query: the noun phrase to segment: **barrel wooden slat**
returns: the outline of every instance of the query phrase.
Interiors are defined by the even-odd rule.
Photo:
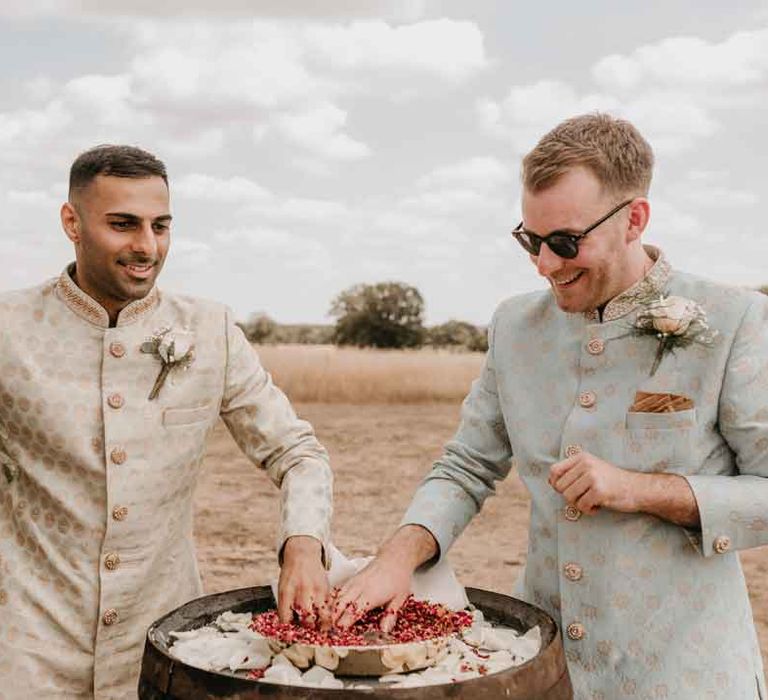
[[[468,597],[491,621],[515,628],[521,633],[538,624],[542,632],[542,652],[522,666],[486,676],[457,683],[415,688],[395,688],[384,686],[370,690],[334,690],[253,682],[226,672],[208,672],[190,666],[168,655],[169,632],[196,628],[213,622],[219,614],[227,610],[238,612],[260,612],[274,607],[274,600],[268,585],[207,596],[190,602],[165,616],[151,627],[147,635],[139,685],[139,700],[254,700],[258,698],[320,700],[391,698],[398,700],[436,700],[446,698],[462,698],[474,700],[572,700],[573,693],[565,662],[562,643],[557,627],[552,618],[539,609],[510,597],[479,589],[467,588]]]

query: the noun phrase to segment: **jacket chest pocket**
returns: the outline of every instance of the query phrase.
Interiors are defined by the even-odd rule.
[[[212,409],[210,403],[205,405],[188,408],[168,408],[163,411],[163,425],[166,427],[191,426],[206,426],[211,421],[212,415]]]
[[[626,428],[624,442],[625,466],[636,471],[649,472],[689,472],[696,463],[696,447],[697,429],[695,408],[672,413],[652,413],[628,412],[626,418]]]

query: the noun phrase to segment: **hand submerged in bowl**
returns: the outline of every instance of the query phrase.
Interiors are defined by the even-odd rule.
[[[318,539],[307,536],[294,536],[287,540],[283,549],[283,558],[278,585],[278,614],[281,622],[286,623],[293,621],[296,614],[302,626],[327,630],[332,626],[330,591],[327,575],[322,562],[322,546]]]
[[[331,619],[334,626],[347,629],[370,610],[380,607],[385,609],[381,624],[381,631],[386,634],[391,632],[397,621],[397,614],[411,593],[412,576],[417,567],[435,557],[438,552],[438,546],[433,536],[426,529],[416,525],[404,525],[382,547],[373,561],[342,585],[331,601]]]

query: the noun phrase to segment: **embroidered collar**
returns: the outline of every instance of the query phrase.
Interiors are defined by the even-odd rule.
[[[660,248],[645,244],[644,249],[654,262],[646,276],[610,301],[603,310],[602,318],[603,322],[613,321],[626,315],[637,308],[637,306],[651,298],[660,296],[665,290],[671,273],[671,267]],[[597,309],[584,314],[589,323],[600,323],[600,315]]]
[[[72,263],[65,268],[56,284],[56,290],[59,297],[73,312],[85,320],[95,325],[105,328],[109,327],[109,316],[106,310],[97,302],[78,287],[73,278],[76,263]],[[123,326],[134,322],[155,308],[159,302],[160,293],[154,285],[149,293],[141,299],[135,300],[122,309],[118,315],[116,325]]]

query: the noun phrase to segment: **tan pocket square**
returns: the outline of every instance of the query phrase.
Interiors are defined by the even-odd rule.
[[[684,396],[667,393],[656,393],[637,391],[635,397],[634,402],[630,408],[631,412],[657,413],[676,412],[692,409],[694,405],[693,401],[689,398]]]

